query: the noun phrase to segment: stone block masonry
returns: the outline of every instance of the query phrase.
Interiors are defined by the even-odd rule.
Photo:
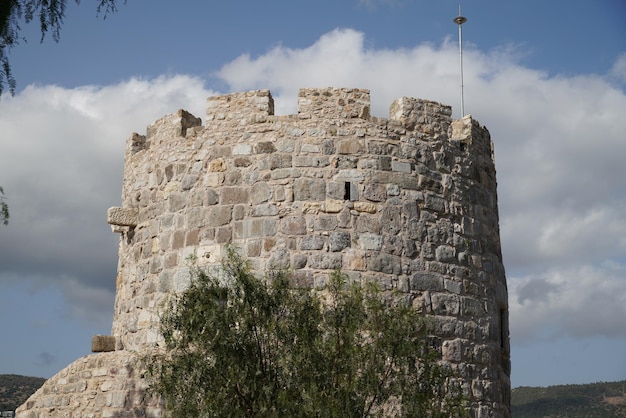
[[[75,361],[51,378],[17,410],[16,416],[26,418],[62,417],[69,418],[106,418],[137,417],[158,418],[163,416],[163,409],[159,400],[147,394],[147,384],[141,377],[142,370],[136,357],[125,351],[115,351],[89,355]]]
[[[475,417],[510,417],[510,375],[507,289],[500,248],[495,171],[490,133],[470,117],[452,121],[450,107],[430,101],[404,97],[391,104],[389,119],[370,116],[370,92],[365,89],[301,89],[297,115],[274,116],[274,102],[268,89],[208,98],[205,127],[196,117],[183,110],[163,118],[148,127],[146,135],[134,134],[127,140],[121,208],[109,209],[108,220],[120,234],[118,276],[112,335],[93,342],[102,352],[78,361],[89,363],[109,355],[133,365],[137,355],[149,353],[159,341],[158,314],[168,296],[189,286],[189,257],[201,265],[212,266],[220,261],[225,243],[235,245],[260,273],[269,268],[291,268],[297,285],[323,287],[334,269],[341,268],[354,282],[375,281],[384,289],[403,292],[434,324],[433,344],[461,377]],[[57,376],[42,388],[47,394],[37,394],[17,412],[22,417],[90,416],[94,404],[84,393],[68,390]],[[138,412],[135,393],[127,389],[109,408],[118,408],[115,416],[133,416]],[[142,388],[141,373],[125,374],[126,384]],[[158,403],[146,400],[145,411],[157,417],[160,412]],[[50,393],[67,391],[72,394],[50,399]]]

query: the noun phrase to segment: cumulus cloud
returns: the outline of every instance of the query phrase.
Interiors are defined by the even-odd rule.
[[[28,280],[45,285],[60,286],[67,300],[69,316],[101,325],[104,311],[110,323],[117,263],[117,237],[106,223],[106,208],[119,204],[120,198],[125,140],[134,130],[143,134],[147,125],[165,114],[184,108],[203,117],[206,97],[214,93],[205,89],[203,81],[195,77],[173,76],[150,80],[132,79],[116,85],[103,87],[91,86],[69,89],[53,86],[30,86],[14,97],[3,95],[0,104],[1,153],[4,157],[0,166],[0,183],[7,194],[11,212],[10,225],[0,231],[0,281]]]
[[[552,268],[534,275],[510,278],[510,296],[511,328],[515,330],[519,343],[538,339],[553,339],[563,337],[595,337],[600,336],[616,338],[626,338],[626,330],[623,325],[626,317],[626,266],[617,262],[605,261],[595,265],[586,265],[571,267],[563,266]]]
[[[626,53],[624,53],[616,60],[610,72],[610,76],[619,83],[626,84]]]
[[[309,47],[300,49],[293,49],[278,45],[260,57],[252,57],[247,53],[224,65],[216,74],[226,82],[233,91],[262,88],[270,88],[277,102],[276,113],[291,113],[295,111],[297,92],[301,87],[318,87],[339,86],[368,88],[372,90],[372,108],[376,115],[387,115],[389,106],[394,99],[404,96],[418,96],[449,103],[457,103],[458,72],[457,68],[458,52],[452,44],[444,43],[439,49],[426,43],[411,49],[385,50],[369,49],[365,47],[364,33],[349,29],[336,29],[320,37],[318,41]]]

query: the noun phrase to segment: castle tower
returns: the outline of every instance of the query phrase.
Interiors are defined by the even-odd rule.
[[[429,101],[403,97],[391,105],[389,119],[371,117],[368,89],[301,89],[297,115],[274,116],[271,92],[262,90],[208,98],[206,124],[185,111],[166,116],[148,127],[146,136],[133,134],[127,142],[121,207],[109,209],[108,221],[120,235],[119,260],[114,318],[111,337],[96,336],[92,344],[95,354],[80,359],[56,375],[18,411],[18,417],[95,416],[161,416],[161,406],[145,396],[145,385],[136,358],[150,351],[159,340],[158,313],[169,294],[185,289],[190,281],[188,258],[192,255],[200,266],[219,263],[226,243],[239,248],[255,269],[290,268],[302,286],[322,286],[337,267],[354,281],[376,280],[382,288],[404,292],[412,298],[415,307],[432,316],[443,360],[450,362],[464,380],[475,417],[510,417],[510,375],[507,290],[500,246],[495,172],[490,133],[469,117],[452,121],[450,107]]]

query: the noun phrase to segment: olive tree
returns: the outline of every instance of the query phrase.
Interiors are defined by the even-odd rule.
[[[160,351],[146,362],[152,390],[162,397],[169,415],[175,417],[358,417],[392,415],[431,417],[465,416],[464,399],[450,369],[440,361],[436,351],[428,348],[428,324],[424,317],[400,298],[384,294],[373,284],[348,284],[347,278],[338,271],[333,274],[324,290],[305,289],[291,286],[290,275],[283,271],[270,271],[259,279],[234,249],[230,248],[221,268],[211,271],[193,268],[190,288],[170,300],[161,317],[163,344]]]

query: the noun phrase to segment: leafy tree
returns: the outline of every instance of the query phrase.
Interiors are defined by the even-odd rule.
[[[4,191],[2,187],[0,187],[0,222],[7,226],[9,219],[9,212],[8,205],[5,201]]]
[[[15,91],[16,82],[11,71],[8,55],[10,50],[24,40],[20,35],[21,23],[29,23],[35,19],[39,21],[42,42],[49,31],[54,41],[58,42],[60,38],[60,32],[65,14],[67,0],[0,0],[0,96],[7,85],[12,95]],[[104,12],[105,17],[110,12],[116,11],[116,0],[97,0],[98,4],[97,9],[98,14]],[[75,0],[76,4],[80,4],[80,0]]]
[[[230,247],[220,269],[208,271],[193,267],[191,286],[170,301],[161,318],[161,331],[164,338],[163,350],[146,360],[152,390],[162,396],[169,414],[174,417],[359,417],[389,415],[432,417],[467,416],[459,386],[448,368],[439,362],[437,353],[428,347],[427,324],[423,317],[400,298],[386,298],[372,283],[362,286],[348,285],[345,276],[336,271],[324,291],[290,287],[290,276],[284,272],[268,272],[262,280],[252,274],[247,263]]]

